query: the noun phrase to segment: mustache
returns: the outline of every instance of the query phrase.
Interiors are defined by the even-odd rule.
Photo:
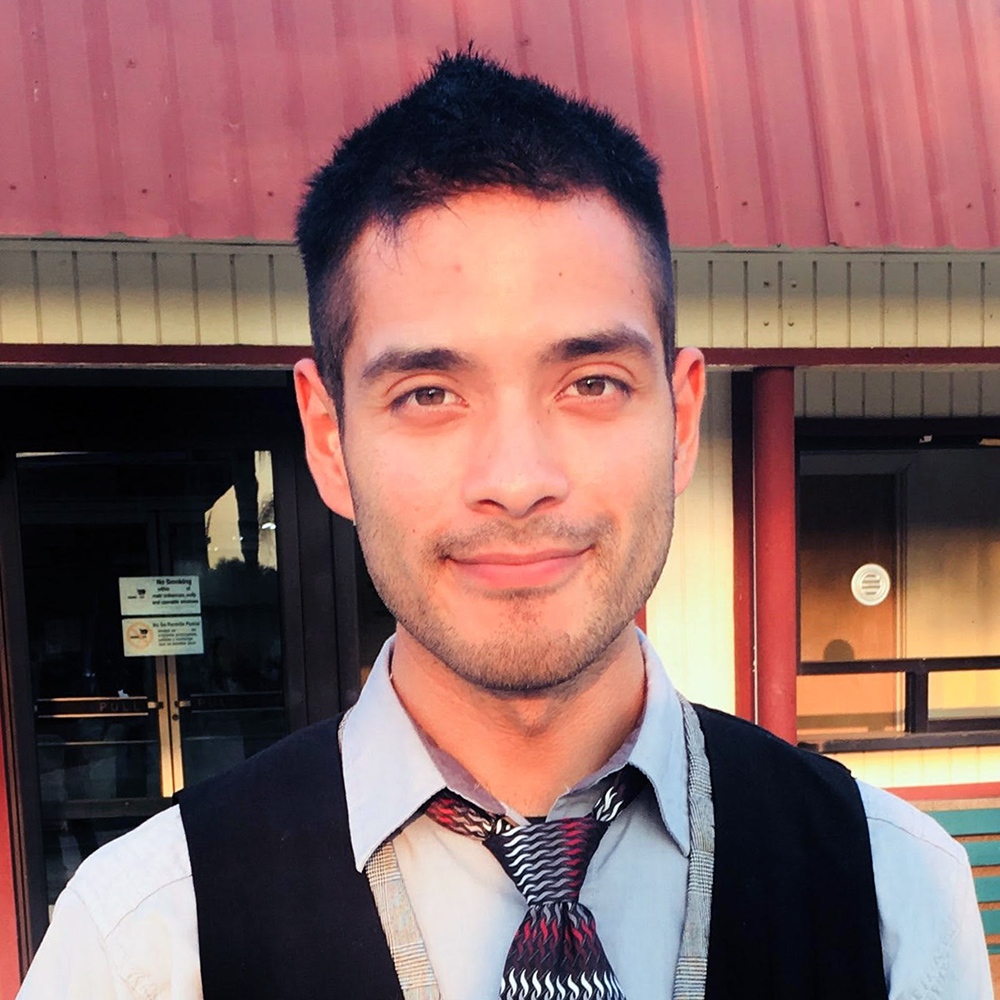
[[[481,551],[501,545],[518,550],[565,545],[569,547],[588,548],[613,533],[614,523],[611,517],[603,515],[581,522],[571,522],[560,516],[549,514],[540,514],[525,522],[498,520],[483,524],[467,531],[448,532],[440,536],[432,543],[431,550],[434,557],[441,560],[449,558],[467,558]]]

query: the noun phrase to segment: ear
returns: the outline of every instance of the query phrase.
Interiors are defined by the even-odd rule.
[[[676,355],[672,380],[675,404],[675,427],[674,484],[675,494],[680,494],[688,485],[693,475],[698,451],[700,418],[705,391],[705,364],[703,354],[697,348],[683,348]]]
[[[322,499],[331,510],[350,520],[354,521],[354,511],[342,448],[336,409],[323,384],[313,359],[303,359],[296,363],[294,370],[295,389],[300,418],[304,432],[307,463]]]

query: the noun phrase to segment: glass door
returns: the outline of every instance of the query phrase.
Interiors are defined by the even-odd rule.
[[[171,452],[22,452],[16,458],[28,650],[32,682],[48,900],[51,904],[83,857],[168,805],[174,792],[237,764],[288,732],[280,619],[273,475],[270,451],[221,449]]]

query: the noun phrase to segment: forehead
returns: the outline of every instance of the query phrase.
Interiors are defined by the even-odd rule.
[[[524,341],[538,344],[588,330],[627,326],[645,331],[659,345],[649,260],[629,221],[607,195],[582,194],[550,201],[506,190],[464,194],[442,205],[420,210],[391,232],[372,225],[363,233],[352,255],[351,269],[354,298],[354,325],[347,360],[352,367],[390,346],[413,347],[432,342],[465,349],[513,347]]]

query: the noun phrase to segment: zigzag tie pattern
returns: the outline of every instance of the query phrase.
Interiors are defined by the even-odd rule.
[[[589,864],[609,825],[640,791],[644,780],[636,769],[626,766],[616,777],[589,816],[516,826],[502,816],[493,816],[445,789],[426,806],[426,814],[452,831],[482,839],[527,901],[527,911],[508,952],[499,995],[501,1000],[626,1000],[598,937],[593,913],[578,900]]]

